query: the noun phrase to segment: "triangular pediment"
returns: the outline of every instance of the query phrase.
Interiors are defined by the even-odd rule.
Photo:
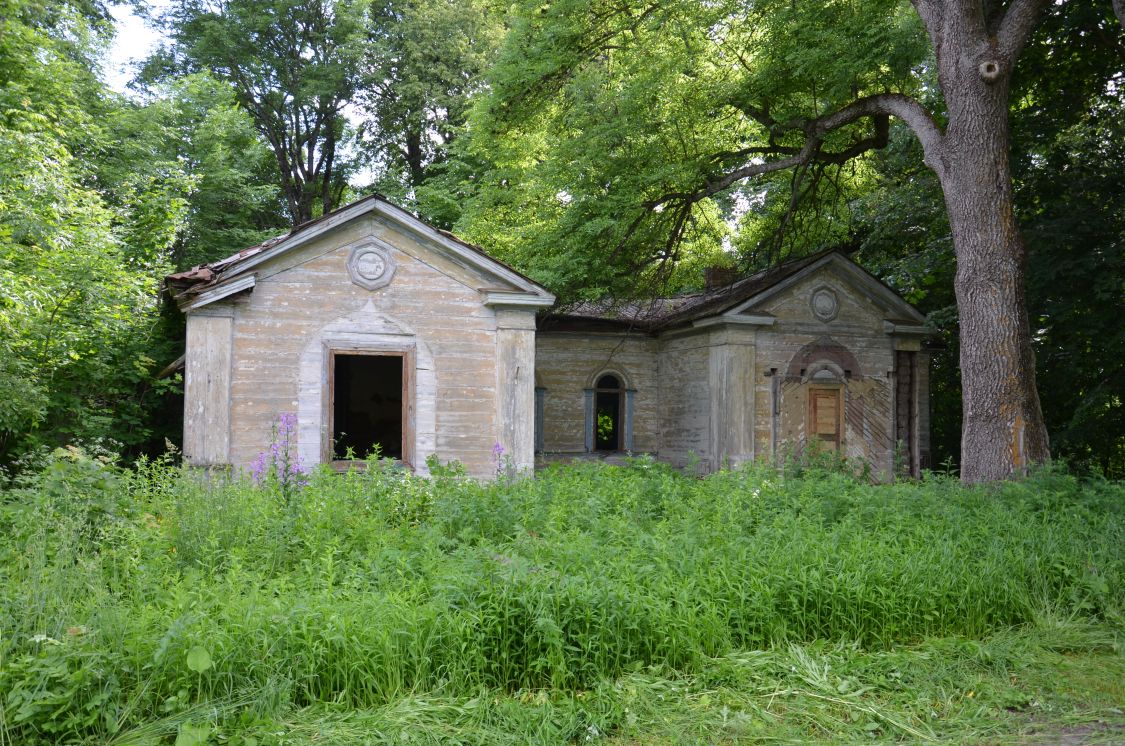
[[[808,282],[818,276],[831,277],[842,282],[854,294],[871,302],[883,313],[886,320],[909,321],[919,324],[925,323],[925,316],[879,279],[840,253],[832,252],[782,280],[765,288],[726,311],[724,317],[740,316],[756,318],[769,317],[768,307],[773,300],[795,287]]]
[[[357,225],[362,238],[403,252],[484,295],[488,304],[546,308],[554,303],[554,296],[544,288],[516,270],[490,256],[482,249],[425,223],[417,217],[379,197],[371,196],[358,201],[296,228],[293,232],[215,263],[170,278],[200,275],[208,277],[206,282],[196,284],[193,294],[198,298],[190,304],[197,308],[211,288],[230,287],[244,277],[265,276],[285,269],[290,264],[339,249],[329,238],[333,234],[351,229],[353,244]],[[215,292],[216,300],[225,296]]]

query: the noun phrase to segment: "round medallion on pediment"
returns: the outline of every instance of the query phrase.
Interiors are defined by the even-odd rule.
[[[821,286],[813,291],[810,298],[810,305],[813,313],[816,318],[823,322],[828,322],[833,320],[837,316],[839,309],[839,303],[837,294],[832,288],[825,286]]]
[[[365,243],[354,248],[350,254],[347,266],[350,277],[355,284],[370,290],[374,290],[385,286],[390,283],[396,269],[393,257],[388,249],[372,243]]]

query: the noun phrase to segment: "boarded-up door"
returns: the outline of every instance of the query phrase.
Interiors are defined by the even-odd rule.
[[[810,440],[819,440],[822,446],[834,450],[839,450],[841,443],[841,435],[842,407],[841,390],[837,388],[814,388],[809,390],[809,426]]]

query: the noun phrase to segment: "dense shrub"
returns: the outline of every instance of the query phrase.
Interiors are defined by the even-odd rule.
[[[821,639],[879,650],[936,636],[975,638],[1049,617],[1089,618],[1120,629],[1125,571],[1122,486],[1044,472],[1024,481],[971,489],[944,478],[874,487],[837,472],[812,470],[784,478],[774,471],[747,469],[695,479],[643,458],[623,467],[587,465],[548,469],[533,480],[481,485],[448,468],[429,481],[380,465],[342,475],[317,471],[290,501],[275,484],[186,473],[158,463],[126,471],[72,452],[54,460],[35,482],[0,496],[0,680],[4,725],[16,743],[97,741],[149,721],[189,736],[192,723],[324,703],[357,709],[379,706],[413,692],[438,690],[468,697],[485,690],[594,689],[616,676],[652,667],[691,673],[722,655]]]

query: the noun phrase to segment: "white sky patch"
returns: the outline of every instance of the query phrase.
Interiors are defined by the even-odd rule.
[[[103,59],[105,83],[113,90],[122,94],[128,94],[127,85],[134,76],[138,65],[158,48],[168,38],[137,15],[131,5],[112,5],[111,10],[115,23],[116,31],[112,44]],[[149,6],[155,14],[163,10],[167,4],[165,0],[149,0]]]
[[[736,231],[743,217],[752,209],[759,208],[764,205],[767,194],[765,189],[748,192],[741,189],[733,194],[733,205],[731,213],[726,222],[731,231]]]
[[[572,195],[567,192],[563,190],[556,193],[555,197],[561,204],[565,205],[569,205],[573,199]]]

